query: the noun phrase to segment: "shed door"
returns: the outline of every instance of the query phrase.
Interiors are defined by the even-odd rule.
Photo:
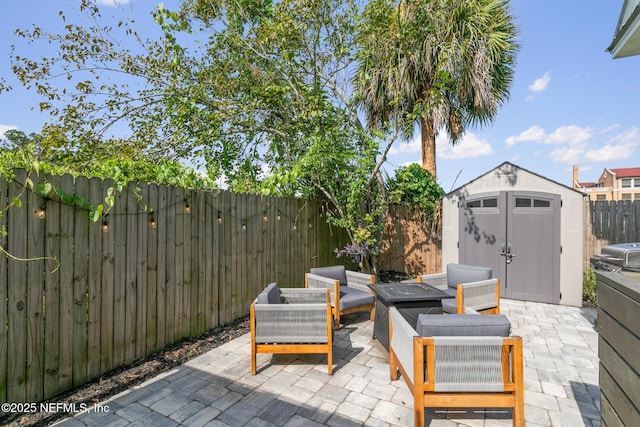
[[[541,302],[560,303],[560,196],[546,193],[530,192],[500,192],[475,195],[461,202],[460,211],[460,226],[459,259],[461,263],[466,264],[490,266],[501,282],[501,293],[505,298]]]

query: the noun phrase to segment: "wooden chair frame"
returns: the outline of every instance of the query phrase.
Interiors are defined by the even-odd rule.
[[[328,374],[332,376],[333,362],[332,358],[333,342],[332,311],[330,301],[330,293],[327,289],[326,294],[327,343],[256,343],[256,319],[255,300],[250,307],[250,325],[251,347],[251,369],[252,375],[256,375],[257,369],[257,354],[263,353],[280,354],[327,354],[327,360]],[[282,306],[286,307],[289,304],[279,304],[275,306]],[[283,293],[286,293],[287,289],[282,289]],[[284,322],[282,327],[288,327]]]
[[[413,396],[414,404],[414,427],[424,427],[424,408],[492,408],[503,407],[512,409],[513,427],[524,427],[524,379],[522,338],[517,336],[503,338],[502,355],[502,367],[504,386],[504,392],[436,392],[435,387],[435,341],[433,337],[413,336],[413,379],[409,375],[397,357],[391,345],[389,349],[390,357],[390,378],[393,382],[398,379],[398,372],[400,372]],[[393,330],[391,316],[389,316],[389,336],[391,341]]]

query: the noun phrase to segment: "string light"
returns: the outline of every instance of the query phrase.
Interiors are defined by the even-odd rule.
[[[263,209],[261,213],[254,214],[247,218],[238,217],[231,214],[232,219],[241,221],[241,229],[243,232],[247,231],[247,221],[251,221],[259,215],[263,222],[269,222],[269,217],[268,210],[271,206],[266,202],[267,209]],[[145,206],[142,211],[125,213],[115,213],[115,215],[149,215],[149,219],[148,223],[150,228],[157,228],[157,223],[155,217],[155,211]],[[43,196],[44,200],[40,208],[34,210],[34,214],[38,219],[43,220],[46,218],[47,205],[49,201],[60,203],[62,202],[58,200],[52,200]],[[276,211],[276,220],[281,221],[285,217],[291,221],[291,231],[298,231],[298,225],[297,227],[298,218],[292,218],[278,208],[274,207]],[[182,204],[184,213],[191,214],[191,207],[189,202],[190,196],[182,198],[182,202],[178,201],[166,206],[160,208],[166,210],[173,206]],[[106,233],[110,231],[110,227],[108,214],[103,214],[100,228],[102,232]],[[224,222],[223,211],[217,210],[217,221],[220,225]],[[319,208],[318,215],[321,217],[325,216],[323,209]],[[308,228],[314,228],[312,220],[308,224]],[[212,207],[215,209],[215,203]],[[303,223],[302,227],[305,228]]]
[[[149,226],[150,224],[150,227],[155,229],[156,227],[156,222],[155,220],[153,211],[151,211],[150,214],[151,216]]]
[[[36,214],[38,218],[38,219],[42,220],[46,218],[46,203],[43,203],[40,209],[38,210],[36,210]]]

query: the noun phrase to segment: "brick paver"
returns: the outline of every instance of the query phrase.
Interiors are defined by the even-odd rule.
[[[357,314],[344,317],[345,325],[335,333],[334,360],[334,376],[327,376],[326,358],[320,355],[258,355],[258,374],[251,377],[249,334],[242,336],[157,377],[101,403],[110,409],[108,413],[84,413],[60,422],[63,427],[94,425],[211,426],[388,426],[408,426],[414,424],[411,396],[403,380],[393,381],[389,379],[388,354],[372,336],[372,325],[367,314]],[[512,334],[523,336],[525,363],[525,417],[527,426],[583,425],[588,427],[599,426],[599,405],[597,335],[593,324],[595,320],[594,310],[509,300],[502,300],[501,308],[512,322]],[[427,424],[435,427],[464,426],[511,426],[511,415],[509,410],[454,410],[426,410]]]

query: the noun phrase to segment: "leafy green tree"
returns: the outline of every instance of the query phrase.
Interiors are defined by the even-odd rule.
[[[388,180],[388,185],[389,202],[394,203],[403,204],[423,211],[426,216],[430,216],[434,213],[445,193],[441,186],[437,184],[434,176],[428,171],[420,167],[416,162],[405,167],[398,168],[395,173],[395,176]]]
[[[53,121],[43,132],[48,152],[57,160],[68,159],[81,165],[142,157],[154,161],[184,159],[206,166],[210,178],[224,175],[234,190],[262,192],[266,194],[295,195],[326,200],[328,220],[347,229],[353,243],[368,245],[371,255],[364,268],[375,268],[387,200],[381,169],[390,148],[404,130],[397,128],[402,122],[383,120],[379,129],[370,128],[360,121],[359,83],[363,75],[353,75],[361,28],[361,7],[355,0],[286,0],[275,3],[265,0],[185,0],[179,11],[169,11],[160,6],[154,15],[165,36],[157,40],[147,40],[137,33],[133,24],[126,20],[112,28],[102,22],[99,9],[92,0],[82,0],[81,9],[96,24],[85,26],[69,23],[62,34],[47,33],[42,27],[16,33],[30,43],[49,42],[56,46],[57,55],[35,59],[16,54],[12,59],[14,72],[23,84],[38,91],[43,97],[40,108],[51,115]],[[125,47],[118,36],[135,40],[135,47]],[[126,136],[117,138],[115,128],[130,130]],[[440,85],[447,78],[444,72],[436,79]],[[439,99],[435,92],[428,99]]]
[[[380,169],[386,158],[385,154],[395,139],[365,127],[358,114],[358,105],[353,98],[350,77],[355,57],[357,23],[360,12],[358,5],[350,0],[325,1],[317,0],[285,0],[274,5],[263,2],[186,2],[180,13],[166,11],[157,18],[169,34],[167,39],[178,40],[188,21],[188,31],[211,33],[206,51],[213,58],[197,71],[200,85],[194,92],[193,103],[187,115],[192,118],[215,113],[217,128],[214,143],[206,148],[207,163],[220,169],[230,180],[233,188],[256,188],[252,183],[261,182],[260,191],[264,194],[297,195],[326,201],[328,220],[348,230],[352,242],[365,245],[370,249],[364,268],[375,270],[386,205],[385,189]]]
[[[366,7],[361,43],[362,49],[359,55],[360,95],[370,125],[383,128],[390,123],[398,123],[405,136],[411,136],[416,122],[420,124],[422,143],[422,166],[436,176],[435,137],[443,127],[452,143],[457,143],[469,126],[488,124],[495,118],[499,108],[507,99],[512,82],[518,45],[515,41],[517,30],[510,12],[508,0],[446,0],[438,2],[426,1],[410,1],[374,0]],[[446,86],[440,84],[442,73],[446,73],[451,77]]]

